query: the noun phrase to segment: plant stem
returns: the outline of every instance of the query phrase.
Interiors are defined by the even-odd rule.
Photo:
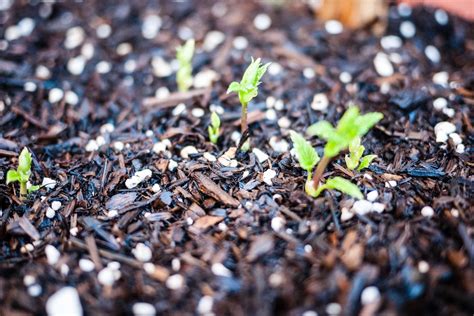
[[[317,189],[323,173],[329,163],[331,159],[332,158],[326,157],[328,156],[323,156],[316,169],[314,173],[313,180],[313,185],[314,189]]]
[[[242,103],[242,107],[241,122],[241,134],[243,135],[246,130],[248,129],[247,116],[247,103]]]
[[[26,197],[27,193],[27,187],[26,182],[20,182],[20,199],[22,199],[22,200]]]

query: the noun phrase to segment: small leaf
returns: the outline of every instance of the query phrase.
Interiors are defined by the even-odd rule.
[[[365,168],[367,168],[374,159],[377,158],[377,155],[367,155],[361,158],[360,162],[359,166],[357,170],[360,171]]]
[[[358,187],[354,184],[348,180],[341,177],[335,177],[327,180],[325,185],[330,189],[335,189],[351,196],[359,199],[363,199],[363,195]]]
[[[38,185],[31,185],[31,186],[27,188],[29,194],[30,193],[37,191],[40,187],[39,185]]]
[[[195,43],[194,39],[188,39],[185,44],[176,48],[177,52],[176,57],[179,62],[183,64],[190,64],[194,53]]]
[[[216,112],[212,112],[211,117],[211,124],[215,130],[219,129],[220,127],[221,122],[219,117]]]
[[[251,62],[250,64],[245,71],[242,77],[241,84],[242,86],[246,86],[251,85],[249,86],[254,86],[256,85],[256,81],[258,81],[257,75],[260,64],[260,58],[257,58],[255,61],[252,56],[251,58]]]
[[[346,165],[349,170],[353,170],[357,168],[359,162],[358,158],[357,160],[355,160],[353,155],[345,155],[345,159]]]
[[[259,84],[261,79],[267,70],[267,69],[271,63],[266,63],[266,64],[258,68],[256,78],[255,85],[257,85]]]
[[[338,155],[342,150],[346,149],[349,143],[347,142],[349,141],[347,138],[341,137],[337,134],[334,134],[324,147],[324,154],[329,157],[334,157]]]
[[[307,134],[311,136],[317,136],[324,139],[329,140],[335,133],[336,135],[336,131],[332,125],[327,121],[322,120],[310,126],[307,130]]]
[[[354,123],[358,128],[358,136],[362,136],[366,134],[371,128],[383,118],[383,114],[378,112],[372,112],[361,116],[357,117]]]
[[[24,147],[19,156],[19,159],[17,171],[21,173],[21,172],[26,173],[30,171],[31,167],[31,160],[32,162],[31,154],[26,147]]]
[[[354,123],[356,119],[359,115],[359,109],[355,106],[350,106],[345,112],[339,121],[337,125],[337,130],[341,132],[349,130],[354,126]]]
[[[306,171],[311,172],[315,165],[319,162],[320,158],[316,151],[311,145],[308,141],[306,141],[302,135],[293,131],[290,131],[291,138],[296,152],[297,158],[302,168]]]
[[[10,170],[7,172],[6,181],[7,186],[10,183],[15,182],[20,180],[20,176],[18,172],[15,170]]]
[[[241,87],[239,83],[234,81],[235,82],[232,82],[229,86],[227,90],[227,94],[231,93],[232,92],[238,93],[241,89]]]

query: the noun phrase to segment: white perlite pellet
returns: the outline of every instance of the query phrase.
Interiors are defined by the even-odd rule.
[[[132,311],[134,315],[135,316],[155,316],[156,314],[156,310],[154,306],[152,304],[144,302],[138,302],[133,304]]]
[[[437,111],[441,111],[447,107],[448,106],[448,102],[445,98],[441,97],[437,98],[433,101],[433,106]]]
[[[177,290],[181,289],[184,285],[185,282],[183,277],[179,274],[175,274],[170,276],[169,276],[167,280],[166,281],[166,285],[169,289],[173,290]]]
[[[316,111],[319,111],[324,112],[327,110],[329,103],[329,101],[325,93],[318,93],[313,96],[313,99],[311,104],[311,108]]]
[[[197,154],[199,154],[198,153],[197,149],[193,146],[185,146],[185,147],[181,149],[180,154],[181,157],[185,159],[189,159],[190,157],[190,155]]]
[[[232,277],[232,272],[221,263],[217,262],[219,263],[216,263],[212,264],[211,271],[212,271],[214,275],[226,277]]]
[[[336,20],[329,20],[325,22],[325,30],[330,34],[336,35],[342,33],[343,31],[343,26],[341,22]]]
[[[55,216],[55,212],[52,208],[48,207],[46,211],[46,217],[50,219],[54,218]]]
[[[404,38],[413,38],[416,33],[416,28],[414,24],[410,21],[405,21],[400,24],[400,32]]]
[[[67,287],[63,287],[48,298],[45,308],[48,316],[64,316],[67,310],[67,316],[83,316],[83,311],[78,292],[74,287]]]
[[[397,49],[401,47],[403,43],[400,37],[399,37],[395,35],[389,35],[381,38],[380,42],[383,49],[388,50]]]
[[[212,31],[208,32],[205,37],[203,42],[202,47],[205,51],[210,52],[214,50],[218,46],[225,41],[225,34],[219,31],[215,30]]]
[[[159,16],[154,14],[151,14],[146,16],[143,22],[141,29],[142,36],[146,39],[153,39],[157,36],[160,29],[162,25],[162,20]]]
[[[55,103],[61,101],[64,96],[64,92],[62,89],[58,88],[54,88],[50,90],[48,95],[48,99],[50,103]]]
[[[434,209],[430,206],[424,206],[421,210],[421,215],[425,217],[432,217],[434,214]]]
[[[260,14],[258,14],[254,19],[254,25],[257,29],[262,31],[266,30],[270,27],[272,22],[270,17],[266,14],[262,13]]]
[[[380,52],[378,53],[377,53],[373,61],[375,69],[380,76],[387,77],[393,75],[394,71],[394,69],[388,57],[385,53]]]
[[[425,49],[425,54],[431,62],[435,63],[439,63],[441,59],[441,55],[439,51],[436,47],[432,45],[428,45]]]
[[[267,169],[263,174],[263,181],[267,184],[271,186],[273,185],[272,180],[272,179],[276,177],[276,171],[275,171],[272,169]]]
[[[68,62],[67,64],[67,68],[69,72],[73,75],[81,75],[83,72],[87,61],[85,57],[81,55],[79,55],[79,56],[71,58]]]
[[[213,298],[210,296],[203,296],[200,300],[199,302],[196,310],[198,314],[203,315],[208,315],[212,313],[213,303]]]
[[[49,265],[54,265],[58,262],[60,257],[60,253],[55,247],[51,245],[47,245],[45,248],[45,252],[47,260]]]
[[[277,216],[278,217],[274,217],[271,222],[271,227],[274,231],[278,232],[282,231],[285,227],[285,221],[283,217]]]
[[[256,156],[258,161],[261,163],[262,163],[268,159],[269,159],[269,155],[268,155],[264,152],[261,150],[257,148],[253,148],[252,153]]]
[[[64,44],[66,49],[73,49],[81,45],[84,40],[85,36],[85,34],[84,30],[80,27],[73,27],[66,32],[66,36]]]
[[[449,122],[445,121],[442,122],[440,122],[435,125],[434,130],[436,138],[436,142],[444,143],[447,141],[450,134],[455,132],[457,127],[453,124]]]
[[[361,294],[361,301],[362,305],[367,305],[375,303],[379,301],[381,297],[380,293],[377,287],[373,286],[369,286],[364,289]]]
[[[377,190],[372,190],[374,191],[370,191],[367,195],[367,200],[371,202],[373,202],[378,198],[379,194]]]
[[[79,262],[79,266],[82,271],[87,272],[91,272],[95,269],[95,265],[92,260],[86,259],[80,259]]]

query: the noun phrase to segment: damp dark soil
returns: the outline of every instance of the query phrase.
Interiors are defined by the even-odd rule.
[[[49,297],[67,285],[77,289],[85,315],[131,315],[135,302],[150,302],[158,314],[273,315],[379,314],[390,315],[472,315],[474,311],[474,215],[473,211],[472,110],[474,103],[474,48],[473,25],[452,16],[440,24],[433,9],[418,8],[402,17],[392,6],[384,33],[375,36],[372,28],[330,34],[306,4],[297,0],[283,7],[258,2],[172,1],[105,1],[85,0],[52,3],[16,1],[0,17],[0,315],[43,315]],[[332,161],[324,177],[337,175],[353,180],[365,194],[375,190],[385,210],[341,218],[343,212],[351,209],[354,199],[331,191],[316,199],[304,195],[305,175],[290,152],[289,129],[301,132],[322,118],[335,123],[352,101],[364,112],[380,111],[385,117],[362,141],[368,151],[379,156],[363,173],[346,170],[343,153]],[[251,145],[269,155],[266,160],[252,152],[236,155],[237,165],[212,160],[236,146],[240,109],[237,97],[225,93],[229,83],[240,78],[252,55],[273,63],[249,109]],[[20,202],[17,185],[5,185],[6,172],[16,166],[18,153],[25,145],[33,153],[32,183],[40,185],[45,177],[56,181],[56,186],[43,187]],[[174,57],[176,47],[189,37],[196,38],[197,48],[192,73],[202,75],[196,87],[185,93],[176,92]],[[207,132],[211,109],[219,110],[222,122],[221,136],[216,146],[209,142]],[[444,120],[453,124],[459,137],[437,143],[434,126]],[[99,282],[98,273],[112,261],[120,263],[120,274],[110,286]],[[374,57],[382,51],[395,69],[391,75],[381,76],[374,67]],[[152,176],[131,189],[125,184],[137,171],[151,169]],[[322,93],[330,103],[324,112],[312,108],[313,95]],[[402,40],[400,47],[382,48],[380,38],[391,34]],[[404,21],[415,27],[415,36],[406,39],[399,31]],[[137,250],[142,242],[153,254],[145,266]],[[149,28],[161,26],[156,34],[141,27],[149,14],[159,15],[159,21],[149,20]],[[61,254],[52,263],[44,252],[49,244]],[[92,271],[78,265],[81,258],[93,261]],[[155,144],[169,139],[168,149],[159,153]],[[310,140],[321,154],[324,143],[317,138]],[[16,25],[25,18],[32,18],[35,28],[29,33],[28,22]],[[377,290],[367,293],[361,302],[361,293],[371,285]],[[48,211],[54,201],[62,202],[55,212]],[[194,146],[189,157],[181,149]],[[277,174],[268,180],[269,168]],[[256,14],[265,14],[261,20],[254,21]],[[204,84],[213,75],[212,86]]]

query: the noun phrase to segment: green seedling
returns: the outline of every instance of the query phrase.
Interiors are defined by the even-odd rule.
[[[28,187],[27,184],[31,175],[31,163],[32,161],[31,154],[25,146],[21,152],[19,156],[18,166],[16,170],[11,169],[7,173],[6,183],[8,184],[19,181],[20,185],[20,198],[24,198],[27,194],[39,189],[39,185],[32,185]]]
[[[356,185],[347,180],[340,177],[335,177],[327,180],[324,184],[320,185],[320,183],[323,173],[330,161],[342,151],[347,149],[353,141],[356,143],[355,139],[364,135],[379,121],[384,117],[381,113],[374,112],[360,115],[358,107],[352,106],[344,113],[336,128],[326,121],[321,121],[309,127],[307,131],[308,135],[321,137],[327,141],[322,159],[320,159],[311,144],[305,140],[303,136],[293,132],[291,134],[298,160],[302,168],[308,172],[307,180],[305,186],[306,194],[316,197],[325,189],[335,189],[357,198],[363,198],[362,194]],[[364,164],[369,163],[370,158],[367,158]],[[316,166],[313,176],[311,176],[314,166]]]
[[[177,47],[176,51],[176,59],[178,60],[179,66],[176,76],[177,83],[179,91],[185,92],[191,87],[192,83],[192,65],[191,63],[194,52],[195,44],[194,40],[192,39],[186,41],[184,45]]]
[[[220,128],[221,122],[219,117],[216,112],[212,112],[211,117],[211,123],[208,127],[209,138],[212,143],[215,144],[217,143],[220,132]]]
[[[235,81],[230,84],[228,88],[227,93],[233,92],[237,94],[242,107],[241,124],[241,134],[244,135],[248,128],[247,111],[248,103],[254,98],[258,95],[258,87],[261,82],[260,80],[266,71],[270,63],[262,65],[261,63],[261,59],[259,58],[255,60],[252,57],[250,65],[246,69],[240,82]],[[242,151],[247,151],[250,145],[248,140],[241,148]]]
[[[365,150],[365,146],[361,145],[361,141],[360,137],[356,137],[349,145],[349,155],[346,155],[345,158],[346,165],[348,169],[353,170],[357,168],[357,171],[361,171],[362,169],[367,168],[370,164],[378,155],[370,155],[362,156]]]
[[[327,180],[325,184],[321,185],[315,190],[313,186],[312,177],[312,172],[314,168],[320,160],[320,158],[316,151],[308,141],[300,134],[293,131],[290,131],[291,138],[293,143],[298,161],[301,167],[302,168],[307,171],[307,179],[305,185],[305,190],[308,195],[315,197],[319,196],[322,191],[326,189],[334,189],[355,197],[358,198],[363,198],[362,194],[356,185],[347,180],[340,177],[335,177]]]

